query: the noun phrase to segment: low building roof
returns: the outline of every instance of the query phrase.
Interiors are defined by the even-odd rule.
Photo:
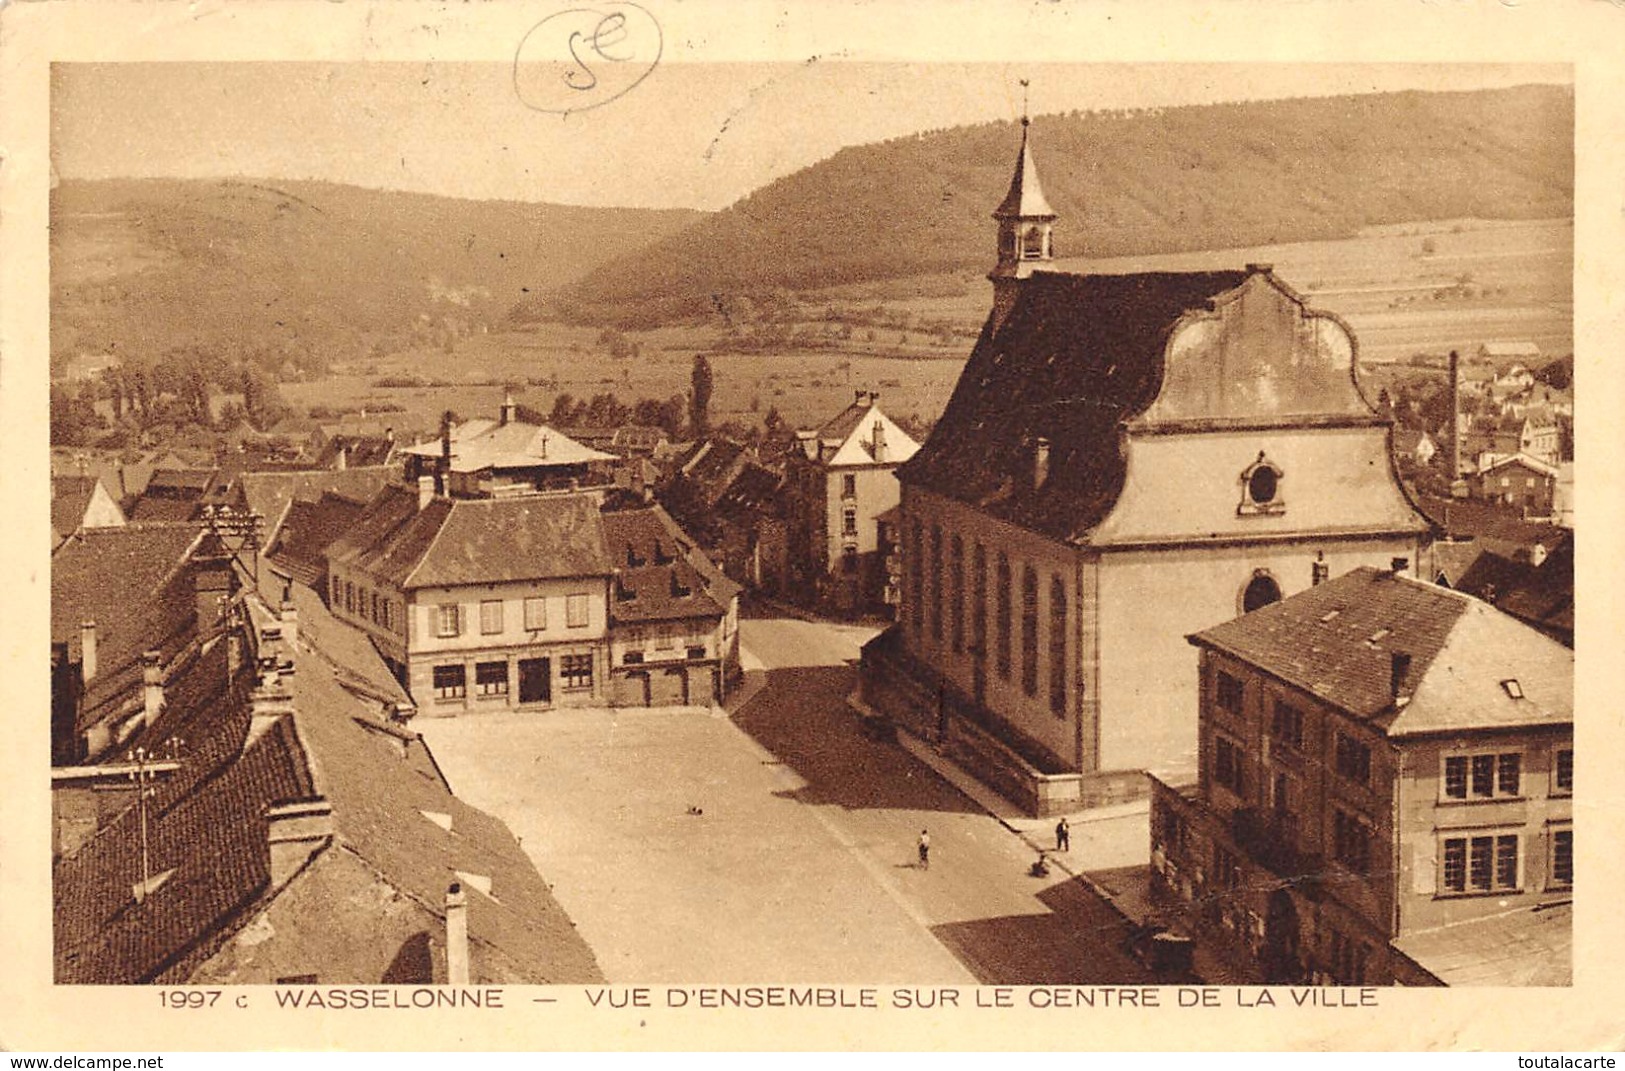
[[[1567,986],[1572,984],[1573,934],[1572,903],[1521,909],[1407,934],[1393,940],[1393,946],[1448,986]]]
[[[505,424],[482,418],[467,421],[451,429],[452,450],[451,467],[453,472],[470,473],[491,469],[515,469],[572,465],[598,461],[614,460],[615,455],[587,447],[551,427],[512,420]],[[443,444],[437,438],[405,448],[402,453],[424,458],[440,458]]]
[[[329,545],[352,526],[365,508],[365,502],[325,491],[316,502],[296,500],[290,504],[274,539],[267,546],[265,557],[293,579],[303,584],[318,586],[326,569],[326,552]]]
[[[460,499],[436,497],[419,509],[417,491],[391,486],[374,498],[357,518],[351,530],[328,546],[328,561],[346,564],[403,589],[455,586],[553,578],[611,575],[612,566],[606,554],[597,496],[590,493],[539,494],[497,499]]]
[[[105,652],[109,638],[119,632],[131,609],[163,586],[164,580],[181,567],[202,538],[202,529],[196,524],[132,524],[118,528],[86,529],[69,536],[55,551],[51,560],[51,641],[68,643],[73,657],[77,660],[80,626],[87,620],[94,620],[98,627],[98,647]]]
[[[1321,699],[1392,737],[1457,730],[1573,725],[1573,651],[1487,604],[1461,593],[1367,566],[1190,637],[1192,643],[1231,655]],[[1408,656],[1395,699],[1394,656]]]
[[[1558,475],[1557,467],[1524,453],[1519,453],[1499,457],[1480,469],[1479,476],[1486,476],[1501,469],[1515,466],[1527,469],[1535,473],[1555,480]]]
[[[328,491],[359,502],[367,502],[385,486],[398,481],[399,473],[395,467],[351,467],[344,470],[319,470],[272,472],[244,472],[236,480],[236,496],[239,504],[260,515],[265,525],[263,536],[268,546],[276,536],[290,504],[296,500],[315,501]]]
[[[1483,343],[1479,351],[1488,358],[1538,358],[1541,353],[1539,346],[1531,341],[1495,341]]]

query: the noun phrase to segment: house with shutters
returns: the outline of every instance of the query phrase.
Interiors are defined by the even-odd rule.
[[[807,591],[840,611],[850,612],[882,606],[886,574],[878,518],[899,503],[897,470],[919,450],[918,443],[880,408],[878,392],[857,390],[853,403],[816,430],[797,432],[797,450],[790,452],[786,480],[790,503],[789,552],[792,573],[807,585]]]
[[[1057,270],[1051,233],[1058,217],[1043,196],[1026,128],[1008,194],[998,208],[993,307],[946,409],[920,450],[898,467],[902,589],[897,623],[864,648],[861,680],[864,701],[948,750],[1030,810],[1043,814],[1145,794],[1145,770],[1195,769],[1195,661],[1186,634],[1308,587],[1316,578],[1423,553],[1433,531],[1395,474],[1390,420],[1359,389],[1354,335],[1338,316],[1314,308],[1264,264],[1226,271],[1090,274]]]
[[[1361,568],[1196,635],[1200,760],[1197,777],[1181,783],[1153,779],[1151,846],[1153,888],[1175,925],[1214,947],[1246,982],[1363,985],[1563,985],[1571,982],[1573,869],[1573,652],[1476,598],[1386,570]]]
[[[542,709],[563,705],[602,705],[607,702],[609,585],[614,572],[606,547],[597,493],[561,492],[492,498],[466,498],[435,494],[426,479],[421,488],[387,487],[368,503],[350,529],[327,547],[327,596],[335,617],[365,631],[425,716],[443,716],[484,709]]]

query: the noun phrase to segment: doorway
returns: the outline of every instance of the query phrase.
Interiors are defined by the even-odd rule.
[[[524,704],[549,703],[551,698],[551,678],[550,659],[546,658],[520,659],[518,664],[519,676],[519,703]]]

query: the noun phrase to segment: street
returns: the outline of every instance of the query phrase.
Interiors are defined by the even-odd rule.
[[[873,630],[781,619],[743,621],[742,636],[756,691],[730,719],[693,709],[622,709],[498,715],[418,722],[458,795],[508,821],[614,982],[718,981],[988,983],[1139,983],[1150,977],[1120,950],[1124,924],[1084,883],[1055,868],[1042,880],[1026,872],[1035,855],[1028,845],[900,746],[866,739],[845,700],[854,686],[857,649]],[[931,869],[919,868],[914,848],[922,828],[931,831]]]

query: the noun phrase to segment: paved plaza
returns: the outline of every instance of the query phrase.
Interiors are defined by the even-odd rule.
[[[972,983],[1133,982],[1147,980],[1142,968],[1120,952],[1123,922],[1086,882],[1057,866],[1045,880],[1026,873],[1035,854],[1028,842],[904,747],[866,739],[846,702],[856,676],[849,663],[871,631],[778,619],[743,623],[752,694],[731,718],[700,708],[573,710],[418,722],[458,795],[506,819],[596,953],[607,976],[617,982],[723,981]],[[918,868],[914,848],[921,828],[932,831],[932,867]],[[1108,828],[1074,831],[1074,856]]]

